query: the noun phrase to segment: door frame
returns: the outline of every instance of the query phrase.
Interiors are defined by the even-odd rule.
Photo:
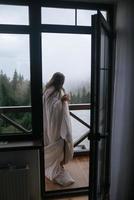
[[[90,152],[91,150],[90,173],[90,189],[91,187],[90,195],[90,199],[97,200],[98,198],[97,193],[98,173],[97,175],[98,167],[98,149],[99,141],[102,140],[107,140],[107,145],[106,143],[107,148],[106,155],[106,174],[107,180],[106,187],[107,197],[109,196],[110,182],[110,161],[111,133],[112,121],[111,123],[112,115],[112,88],[113,82],[112,84],[113,78],[113,41],[114,35],[111,26],[105,20],[100,11],[98,10],[97,14],[92,16],[92,26],[93,30],[92,35],[92,48],[91,69],[91,84],[92,82],[91,89],[92,93],[91,94],[91,130],[91,145]],[[109,49],[109,59],[108,64],[110,73],[108,75],[108,100],[107,98],[108,106],[108,112],[109,110],[108,119],[109,135],[102,135],[98,132],[99,124],[99,97],[100,91],[99,87],[100,79],[100,71],[101,67],[100,66],[101,44],[101,26],[105,31],[106,33],[109,38],[108,45],[109,43],[108,51]]]
[[[93,40],[93,28],[91,25],[90,27],[78,26],[59,25],[43,25],[45,24],[41,25],[41,32],[48,33],[46,32],[53,33],[58,33],[83,34],[90,34],[91,36],[91,40]],[[78,4],[74,3],[69,5],[66,1],[65,5],[63,2],[62,4],[58,3],[52,4],[54,3],[49,3],[45,4],[44,2],[43,6],[49,7],[68,8],[86,9],[97,9],[95,10],[105,9],[108,13],[108,20],[112,25],[112,21],[111,17],[112,17],[113,5],[112,7],[108,5],[99,6],[98,4],[89,4],[91,3],[86,4]],[[44,197],[50,198],[57,197],[57,198],[60,197],[75,196],[88,195],[90,191],[90,186],[88,187],[77,188],[71,189],[66,189],[54,191],[45,191]],[[93,163],[90,163],[90,166],[93,166]],[[91,139],[90,135],[89,137],[89,141]],[[78,6],[80,5],[80,7]],[[87,6],[88,4],[88,8]],[[91,153],[90,154],[91,156]]]

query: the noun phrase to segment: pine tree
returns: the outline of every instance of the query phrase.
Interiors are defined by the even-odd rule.
[[[12,86],[13,90],[16,90],[18,81],[18,74],[16,70],[15,69],[12,81]]]
[[[10,105],[14,104],[13,92],[11,87],[9,78],[7,78],[6,74],[3,74],[3,72],[1,72],[0,77],[0,92],[1,90],[0,95],[0,105],[3,106],[12,106]]]

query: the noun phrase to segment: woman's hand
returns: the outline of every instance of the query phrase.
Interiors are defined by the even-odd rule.
[[[69,95],[67,94],[66,94],[61,97],[61,101],[70,101]]]

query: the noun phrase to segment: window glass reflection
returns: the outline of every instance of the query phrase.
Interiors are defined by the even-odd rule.
[[[0,24],[7,24],[22,25],[29,25],[29,13],[28,6],[21,6],[5,5],[0,5]]]
[[[107,12],[105,11],[101,11],[101,13],[105,19],[106,21],[107,19]]]
[[[13,34],[0,34],[0,107],[25,106],[25,107],[31,105],[30,73],[30,67],[29,44],[29,35]],[[31,110],[27,108],[27,111],[25,108],[25,111],[22,109],[18,111],[14,110],[10,110],[4,114],[5,115],[0,118],[0,134],[6,135],[11,134],[27,134],[31,133]]]
[[[86,26],[91,26],[91,16],[98,13],[97,12],[96,10],[79,10],[78,8],[77,13],[77,25]]]
[[[77,12],[77,25],[82,26],[91,26],[91,16],[95,14],[97,14],[97,10],[82,10],[78,9]],[[107,19],[107,12],[105,11],[101,11],[101,13],[104,17],[106,21]]]
[[[75,10],[73,9],[69,9],[53,8],[47,8],[43,7],[41,11],[42,11],[41,14],[42,24],[53,24],[68,25],[75,25]]]

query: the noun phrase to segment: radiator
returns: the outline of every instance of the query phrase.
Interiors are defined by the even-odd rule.
[[[28,166],[24,167],[18,167],[10,165],[10,166],[0,168],[0,200],[29,200],[30,198],[30,194],[28,180],[29,170]]]

